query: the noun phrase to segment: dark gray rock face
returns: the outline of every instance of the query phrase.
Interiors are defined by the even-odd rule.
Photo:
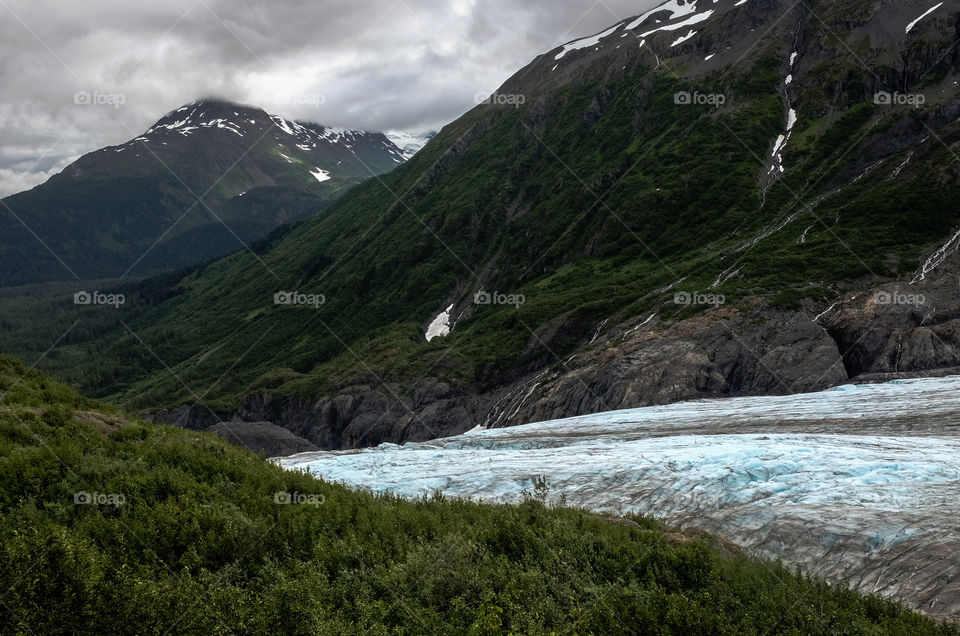
[[[745,321],[739,316],[696,319],[674,325],[660,326],[653,322],[629,335],[630,339],[608,346],[590,355],[578,356],[560,374],[524,403],[505,425],[660,404],[693,399],[731,395],[779,394],[821,390],[848,380],[839,351],[827,332],[802,313],[765,313]]]
[[[261,392],[247,396],[234,418],[246,422],[273,422],[289,432],[294,439],[321,449],[353,448],[418,441],[459,434],[478,426],[509,426],[542,420],[706,397],[798,392],[822,389],[848,380],[839,350],[825,329],[814,323],[811,316],[800,312],[768,312],[749,317],[732,314],[711,315],[675,324],[648,323],[637,329],[612,328],[594,347],[565,363],[553,365],[480,395],[466,393],[430,377],[409,386],[379,383],[372,377],[366,384],[343,387],[336,396],[309,397]],[[236,422],[211,425],[212,415],[184,407],[153,418],[183,426],[217,432],[230,431],[247,445],[266,446],[261,429],[246,430]]]
[[[231,419],[230,414],[216,414],[200,406],[189,407],[183,406],[175,409],[154,412],[146,415],[147,420],[188,429],[213,433],[238,446],[242,446],[255,453],[264,453],[267,457],[282,456],[319,449],[317,445],[297,435],[284,426],[265,421]]]
[[[914,284],[900,283],[887,284],[843,299],[822,317],[821,321],[838,344],[843,355],[845,367],[851,377],[864,375],[911,373],[960,366],[960,285],[952,267],[945,266],[943,271]]]
[[[369,384],[345,387],[336,397],[305,398],[300,396],[278,396],[271,393],[256,393],[246,398],[237,415],[244,420],[267,420],[279,423],[289,430],[323,449],[353,448],[375,446],[384,442],[399,443],[407,441],[421,441],[464,432],[479,424],[479,413],[475,405],[477,398],[455,391],[447,384],[429,377],[408,389],[398,384],[378,384],[374,378]]]
[[[541,369],[476,395],[429,377],[408,386],[367,378],[366,383],[342,387],[335,396],[310,397],[259,392],[247,396],[237,413],[221,417],[242,420],[220,424],[215,415],[196,406],[154,414],[153,419],[198,430],[210,430],[270,454],[287,454],[303,450],[356,448],[424,440],[459,434],[479,425],[496,427],[703,398],[745,395],[787,394],[822,390],[854,379],[873,381],[946,372],[960,368],[960,287],[953,266],[944,263],[943,269],[915,284],[889,283],[848,295],[819,315],[813,311],[778,311],[760,308],[749,314],[718,309],[681,322],[662,322],[655,317],[610,327],[567,361],[545,361]],[[545,325],[541,337],[568,331],[568,325]],[[263,421],[277,425],[268,431]]]
[[[236,445],[244,447],[256,453],[262,453],[268,457],[286,456],[298,453],[318,450],[317,446],[304,439],[297,436],[284,428],[268,422],[253,422],[231,421],[217,424],[209,428],[207,432],[213,433]]]

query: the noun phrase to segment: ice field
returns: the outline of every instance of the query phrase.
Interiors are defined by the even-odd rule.
[[[440,491],[447,496],[494,502],[519,502],[541,474],[550,482],[550,500],[565,496],[567,504],[606,513],[643,513],[680,527],[694,527],[720,535],[751,553],[775,558],[867,591],[895,596],[934,614],[960,615],[960,583],[953,581],[960,566],[960,378],[952,377],[866,385],[851,385],[816,394],[708,400],[614,412],[501,429],[477,430],[455,437],[401,446],[386,444],[374,449],[306,453],[276,460],[286,467],[307,469],[324,478],[360,488],[412,497]]]

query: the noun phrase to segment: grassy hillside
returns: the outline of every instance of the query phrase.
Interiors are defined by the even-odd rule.
[[[134,421],[121,412],[86,399],[18,363],[0,357],[0,632],[8,634],[262,634],[416,634],[585,633],[684,634],[958,634],[956,629],[937,624],[888,601],[863,596],[792,573],[778,565],[746,558],[710,539],[679,534],[646,519],[612,521],[579,511],[544,505],[542,488],[520,506],[489,506],[435,498],[414,503],[347,490],[300,473],[290,473],[212,436]],[[285,496],[304,503],[276,503]]]

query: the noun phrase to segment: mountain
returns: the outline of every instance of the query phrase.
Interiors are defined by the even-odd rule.
[[[438,134],[434,131],[422,134],[416,134],[404,132],[390,132],[386,133],[387,137],[402,150],[404,156],[407,160],[415,154],[431,139]]]
[[[253,253],[239,252],[188,273],[121,288],[130,302],[118,310],[74,307],[67,295],[26,305],[22,316],[7,320],[0,348],[34,360],[76,320],[77,324],[40,366],[98,396],[169,422],[204,430],[224,419],[274,423],[324,450],[419,440],[470,430],[705,397],[790,393],[879,378],[947,372],[960,368],[959,164],[953,150],[960,139],[960,2],[864,1],[677,0],[537,57],[484,102],[449,125],[400,168],[353,189],[322,214],[274,235]]]
[[[0,208],[0,286],[56,280],[85,279],[138,275],[195,264],[240,249],[283,224],[295,222],[324,208],[350,187],[369,177],[387,172],[404,161],[405,154],[382,134],[332,128],[315,124],[290,121],[255,108],[206,99],[186,105],[164,116],[145,133],[122,145],[104,148],[80,158],[59,174],[32,190],[5,198]]]
[[[667,528],[648,518],[599,516],[553,504],[548,483],[540,479],[521,505],[485,505],[435,496],[416,502],[354,490],[280,467],[214,436],[145,423],[117,409],[89,400],[21,364],[0,357],[0,506],[0,580],[5,594],[0,629],[5,634],[223,633],[322,634],[610,633],[654,623],[664,633],[764,634],[769,633],[856,633],[958,634],[957,629],[914,613],[897,604],[790,571],[784,565],[747,557],[719,538]]]

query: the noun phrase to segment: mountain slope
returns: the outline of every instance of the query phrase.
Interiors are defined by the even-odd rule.
[[[0,216],[0,286],[56,280],[106,278],[132,273],[137,275],[195,264],[237,250],[284,224],[294,222],[325,207],[349,187],[369,177],[387,172],[404,161],[404,153],[382,134],[322,127],[316,124],[292,122],[252,107],[207,100],[188,104],[166,115],[144,134],[124,144],[89,153],[37,188],[4,199]]]
[[[644,633],[655,624],[658,633],[690,634],[839,633],[956,634],[957,630],[908,611],[902,606],[792,573],[781,565],[747,558],[723,542],[704,535],[678,533],[642,517],[607,518],[545,504],[550,487],[539,480],[525,503],[515,506],[480,505],[436,496],[414,503],[334,486],[301,472],[289,472],[213,436],[140,422],[117,410],[86,399],[23,365],[0,357],[0,583],[5,591],[0,626],[2,633],[59,634],[388,633],[403,634],[526,633]]]
[[[124,290],[135,301],[113,315],[49,303],[62,326],[77,320],[91,328],[58,348],[44,366],[100,395],[182,425],[205,428],[229,417],[277,423],[324,449],[431,438],[481,425],[499,426],[700,397],[812,390],[879,373],[912,373],[960,367],[960,294],[955,279],[960,170],[952,147],[959,141],[958,1],[948,1],[911,26],[930,7],[916,2],[821,2],[799,5],[776,0],[674,2],[541,56],[509,80],[491,99],[448,125],[403,167],[351,191],[327,212],[265,242],[257,254],[237,253],[176,281],[156,281]],[[309,307],[273,304],[275,293],[296,290],[325,300]]]

